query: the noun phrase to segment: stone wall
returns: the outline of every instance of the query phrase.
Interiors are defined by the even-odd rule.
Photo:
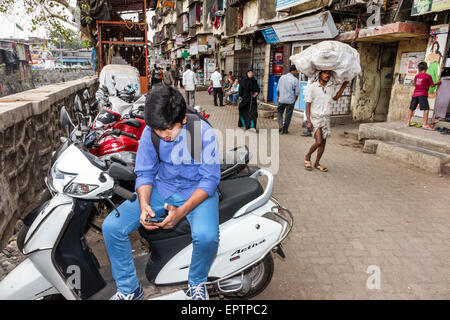
[[[352,116],[354,121],[385,121],[387,116],[390,96],[391,96],[391,84],[386,83],[386,79],[382,79],[383,70],[389,70],[390,75],[394,69],[394,65],[396,49],[396,44],[378,43],[365,43],[361,42],[357,44],[360,55],[360,60],[362,71],[355,79],[352,94],[351,104]]]
[[[18,219],[22,218],[34,207],[45,187],[44,178],[46,177],[52,153],[60,144],[60,137],[65,135],[59,123],[60,113],[60,108],[65,105],[73,119],[73,102],[76,94],[81,94],[87,87],[93,100],[99,83],[97,77],[86,77],[82,79],[45,86],[0,98],[0,234],[0,248],[3,248],[7,240],[12,234]]]
[[[93,76],[94,74],[93,69],[47,69],[31,70],[28,65],[23,67],[21,65],[13,70],[7,70],[4,68],[0,68],[0,97],[5,96],[50,84],[69,81],[79,79],[88,76]]]
[[[427,39],[416,39],[414,40],[400,41],[397,52],[395,63],[394,76],[394,80],[389,107],[388,117],[387,121],[397,121],[401,120],[406,121],[411,99],[414,89],[414,85],[405,85],[399,83],[399,76],[401,57],[403,53],[410,52],[426,52]]]

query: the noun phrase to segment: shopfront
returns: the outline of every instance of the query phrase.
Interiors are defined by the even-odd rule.
[[[325,11],[320,13],[276,24],[261,31],[267,43],[271,45],[270,56],[268,68],[269,75],[268,80],[267,101],[273,101],[276,105],[278,80],[282,74],[288,73],[290,62],[289,57],[300,52],[316,42],[328,39],[333,39],[338,33],[337,29],[330,11]],[[303,98],[304,94],[304,90],[308,79],[303,75],[299,75],[300,79],[300,97],[295,107],[298,110],[304,110],[305,107]]]

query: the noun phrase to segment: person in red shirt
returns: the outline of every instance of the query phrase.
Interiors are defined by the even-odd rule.
[[[415,76],[414,81],[415,89],[412,98],[409,110],[408,119],[406,126],[410,126],[411,119],[418,104],[420,105],[420,110],[424,110],[423,119],[423,128],[428,129],[434,129],[428,125],[429,104],[428,103],[428,92],[429,88],[440,84],[442,82],[440,80],[435,83],[430,75],[426,73],[428,67],[426,62],[420,62],[418,65],[418,74]]]

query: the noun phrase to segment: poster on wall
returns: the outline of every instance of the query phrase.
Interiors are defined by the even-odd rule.
[[[430,34],[429,38],[425,57],[425,61],[428,65],[427,73],[432,77],[434,82],[437,82],[439,80],[443,65],[444,55],[445,50],[448,36],[449,26],[448,24],[444,25],[432,26],[430,29]],[[429,89],[429,99],[435,99],[436,95],[436,87],[434,87]],[[432,104],[434,107],[434,100]]]
[[[411,8],[411,15],[413,16],[425,14],[432,12],[437,12],[446,10],[450,9],[450,0],[413,0],[413,4]]]
[[[437,82],[440,78],[441,73],[443,66],[444,54],[446,47],[448,37],[449,27],[448,23],[443,25],[430,26],[430,34],[428,40],[427,48],[425,56],[425,61],[428,66],[427,74],[431,76],[434,82]],[[428,94],[428,102],[431,110],[434,110],[434,107],[436,99],[436,94],[438,87],[430,87]],[[419,110],[415,110],[415,116],[423,116],[423,112]],[[431,115],[434,112],[430,112]]]
[[[398,82],[405,85],[413,85],[414,78],[418,71],[417,67],[420,62],[424,61],[425,57],[425,52],[408,52],[402,54],[399,73],[403,75],[402,80]]]

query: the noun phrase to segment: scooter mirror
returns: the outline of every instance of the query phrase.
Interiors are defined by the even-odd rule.
[[[114,179],[116,179],[122,181],[133,181],[137,178],[136,177],[135,173],[130,169],[125,166],[118,163],[113,162],[108,170],[108,175]]]
[[[83,93],[83,97],[85,101],[89,101],[90,97],[89,91],[86,89]]]
[[[74,101],[74,111],[77,112],[82,112],[82,105],[80,97],[77,95],[76,94]]]
[[[60,122],[63,128],[64,128],[68,131],[69,131],[71,126],[73,126],[73,124],[67,111],[65,107],[63,106],[60,111]]]

